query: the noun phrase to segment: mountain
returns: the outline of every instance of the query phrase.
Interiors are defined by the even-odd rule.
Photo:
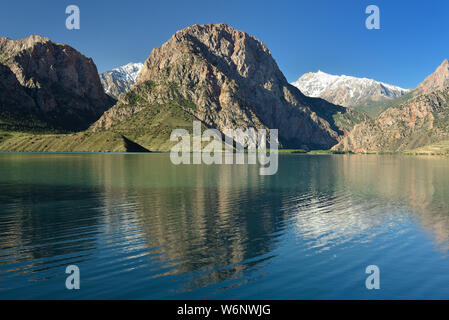
[[[365,78],[359,78],[350,76],[342,75],[341,76],[328,74],[321,71],[314,73],[307,73],[302,76],[296,81],[291,84],[297,87],[304,94],[311,97],[320,97],[332,103],[346,107],[357,109],[369,112],[370,107],[375,107],[380,105],[384,102],[398,98],[408,93],[409,90],[374,80]]]
[[[131,63],[120,67],[100,74],[100,79],[106,93],[118,100],[119,95],[129,90],[133,86],[136,81],[138,75],[143,67],[143,63]]]
[[[34,120],[32,116],[34,111],[36,110],[36,103],[27,93],[25,89],[20,84],[15,75],[9,68],[2,64],[0,64],[0,127],[5,127],[8,123],[12,124],[20,119],[23,126],[31,126]],[[38,124],[37,126],[45,127],[45,124]],[[30,116],[23,117],[28,114]]]
[[[0,128],[11,130],[56,130],[70,131],[86,129],[114,104],[115,100],[105,94],[101,85],[96,66],[91,59],[84,56],[74,49],[67,45],[52,42],[47,38],[39,36],[31,36],[27,38],[15,41],[4,37],[0,38],[0,100]]]
[[[282,147],[316,149],[330,148],[340,140],[345,130],[349,130],[355,122],[363,120],[363,116],[319,98],[307,97],[296,88],[288,83],[264,43],[242,31],[238,31],[225,24],[193,25],[177,32],[163,45],[153,50],[143,66],[136,83],[128,92],[120,96],[117,104],[103,115],[90,129],[95,132],[109,131],[118,132],[147,148],[154,150],[167,150],[172,143],[169,139],[171,131],[175,128],[192,129],[192,120],[201,120],[204,126],[220,130],[251,127],[270,129],[279,129],[279,139]]]
[[[449,62],[446,58],[441,65],[437,68],[435,72],[428,76],[417,88],[417,92],[424,94],[430,93],[436,89],[443,88],[449,86]]]
[[[433,144],[449,139],[449,74],[446,69],[449,61],[445,60],[438,69],[421,83],[413,93],[411,98],[388,109],[375,119],[370,119],[356,125],[333,149],[337,150],[346,150],[367,152],[372,151],[407,151]]]

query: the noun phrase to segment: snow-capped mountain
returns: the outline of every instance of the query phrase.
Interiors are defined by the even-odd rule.
[[[307,73],[300,77],[297,81],[291,84],[295,86],[304,94],[313,97],[319,97],[335,104],[354,108],[360,106],[365,106],[377,102],[398,98],[404,95],[410,91],[399,87],[370,79],[341,75],[342,76],[328,74],[321,71],[314,73]]]
[[[100,78],[103,86],[106,93],[113,97],[117,99],[120,94],[127,91],[133,86],[137,79],[138,75],[143,67],[143,63],[131,63],[100,74]]]

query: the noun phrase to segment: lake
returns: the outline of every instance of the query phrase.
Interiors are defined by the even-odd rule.
[[[272,176],[260,176],[258,165],[172,165],[167,154],[0,154],[0,299],[385,299],[449,299],[449,158],[375,155],[279,155],[279,172]],[[77,265],[80,271],[80,290],[66,290],[66,269],[68,265]],[[380,290],[367,290],[365,268],[374,264],[380,269]]]

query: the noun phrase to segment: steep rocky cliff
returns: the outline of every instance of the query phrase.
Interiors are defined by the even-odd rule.
[[[191,127],[194,119],[200,119],[205,126],[223,130],[241,127],[279,129],[279,139],[283,147],[300,148],[329,148],[337,143],[346,129],[350,129],[354,123],[362,120],[363,116],[350,112],[346,108],[334,105],[318,98],[310,98],[305,96],[296,88],[288,83],[264,43],[242,31],[238,31],[224,24],[215,25],[195,25],[177,32],[161,47],[154,49],[146,61],[134,87],[127,93],[121,96],[118,103],[104,114],[92,127],[92,131],[111,130],[125,133],[144,146],[150,146],[156,135],[159,141],[168,140],[172,129],[179,127]]]
[[[1,64],[0,65],[0,127],[6,129],[15,128],[20,123],[22,129],[34,128],[38,127],[45,128],[45,124],[37,122],[35,112],[37,108],[35,102],[27,93],[25,89],[21,85],[12,71],[7,67]]]
[[[442,89],[449,86],[449,62],[446,58],[441,65],[437,68],[435,72],[430,75],[417,87],[417,91],[422,94],[426,94],[431,92],[437,89]]]
[[[0,121],[14,128],[22,129],[30,123],[37,123],[41,126],[51,129],[66,130],[80,130],[85,129],[96,120],[116,102],[104,93],[98,74],[96,66],[91,59],[84,56],[70,46],[51,42],[48,38],[37,36],[31,36],[27,38],[15,41],[8,38],[0,38],[0,71],[1,85],[6,89],[0,91]],[[25,118],[32,118],[25,126],[22,120]]]

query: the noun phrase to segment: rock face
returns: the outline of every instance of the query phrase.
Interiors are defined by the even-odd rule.
[[[143,63],[131,63],[120,67],[100,74],[100,79],[106,93],[116,99],[118,99],[119,95],[129,90],[133,86],[137,79],[137,77],[143,67]]]
[[[11,115],[11,118],[1,119],[13,125],[22,126],[21,117],[31,117],[37,122],[49,128],[64,130],[81,130],[86,128],[95,121],[108,109],[114,104],[114,100],[105,94],[101,85],[96,66],[91,59],[87,58],[74,49],[67,45],[54,43],[47,38],[36,36],[32,36],[28,38],[15,41],[8,38],[0,38],[0,76],[9,89],[0,91],[0,109],[2,114],[6,113]]]
[[[435,143],[440,141],[449,139],[449,84],[446,78],[448,62],[446,59],[435,73],[426,78],[413,93],[414,97],[385,111],[377,119],[371,119],[356,125],[339,144],[334,147],[335,150],[349,150],[357,152],[382,151],[403,151],[410,150]]]
[[[169,137],[171,129],[177,126],[167,127],[167,123],[175,124],[181,117],[184,125],[193,119],[200,119],[205,126],[220,130],[252,127],[256,128],[279,129],[279,139],[283,147],[298,148],[329,148],[338,142],[343,133],[343,122],[347,125],[347,114],[351,114],[351,121],[358,118],[344,108],[331,104],[321,99],[306,97],[296,88],[288,83],[265,45],[254,37],[223,24],[216,25],[195,25],[179,31],[168,41],[159,48],[154,49],[145,63],[134,87],[127,93],[121,96],[117,105],[110,109],[92,127],[93,131],[104,130],[125,130],[124,123],[140,123],[138,130],[143,132],[157,128],[157,132],[166,132],[165,139]],[[144,146],[148,145],[148,141],[140,140],[136,129],[133,134],[127,131],[127,136],[131,136]],[[155,125],[155,121],[169,112],[173,116],[162,124]]]
[[[448,59],[445,59],[442,64],[438,67],[434,73],[430,75],[416,88],[419,93],[425,94],[429,93],[437,89],[442,89],[449,86],[449,63]]]
[[[374,102],[380,102],[393,99],[398,98],[406,94],[409,90],[370,79],[353,77],[344,75],[339,76],[333,75],[318,71],[318,72],[305,74],[292,84],[301,90],[301,92],[308,96],[322,98],[332,103],[347,107],[356,108],[360,106],[372,104]]]
[[[18,81],[15,75],[9,68],[4,65],[0,64],[0,106],[2,107],[0,111],[4,113],[9,112],[14,112],[14,107],[18,107],[25,111],[31,112],[36,106],[34,100],[29,96],[27,94],[25,90]]]
[[[0,65],[0,128],[5,130],[12,129],[27,130],[34,129],[43,129],[46,127],[44,123],[39,122],[36,113],[37,107],[35,102],[28,94],[25,88],[21,86],[13,72],[7,67],[1,64]]]

